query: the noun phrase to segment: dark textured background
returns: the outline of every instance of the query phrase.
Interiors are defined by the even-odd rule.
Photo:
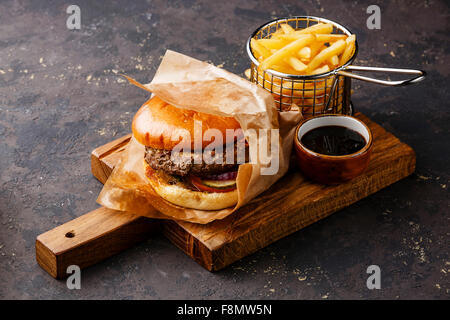
[[[75,298],[197,298],[342,299],[346,298],[393,299],[448,299],[450,265],[449,250],[449,122],[449,1],[195,1],[78,1],[0,1],[0,298]],[[425,69],[430,75],[422,84],[403,88],[388,88],[355,81],[353,101],[357,108],[414,148],[417,154],[417,171],[412,176],[391,186],[216,273],[206,271],[162,237],[158,236],[82,272],[82,290],[69,291],[64,281],[54,280],[35,263],[34,244],[36,236],[97,207],[95,200],[102,186],[91,174],[89,157],[92,149],[129,132],[132,116],[149,95],[129,85],[115,75],[124,72],[142,82],[150,82],[167,47],[220,66],[239,75],[249,66],[243,45],[251,31],[271,18],[305,14],[321,16],[340,22],[357,34],[360,50],[356,65],[407,67]],[[382,8],[382,30],[366,29],[366,6],[375,3]],[[82,26],[80,31],[66,30],[66,7],[74,3],[81,7]],[[382,272],[382,290],[366,289],[366,267],[372,264],[380,265]]]

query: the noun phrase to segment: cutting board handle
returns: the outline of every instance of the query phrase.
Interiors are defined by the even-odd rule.
[[[85,268],[128,248],[141,241],[145,240],[159,228],[159,221],[127,213],[101,207],[95,210],[85,214],[38,236],[36,240],[36,260],[40,266],[55,278],[61,279],[67,276],[67,266],[74,265]]]

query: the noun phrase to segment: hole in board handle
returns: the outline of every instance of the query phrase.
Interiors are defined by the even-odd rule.
[[[70,231],[66,233],[65,236],[67,238],[71,238],[75,237],[75,233],[74,231]]]

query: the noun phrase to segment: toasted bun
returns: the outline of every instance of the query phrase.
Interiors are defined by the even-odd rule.
[[[155,171],[144,161],[146,175],[151,185],[157,194],[164,199],[174,204],[179,206],[201,210],[218,210],[234,206],[237,203],[238,199],[237,189],[229,192],[221,193],[214,193],[195,191],[185,188],[182,182],[178,182],[174,183],[174,178],[161,171]]]
[[[239,124],[233,117],[223,117],[177,108],[165,102],[156,96],[154,96],[145,103],[138,111],[134,117],[132,124],[132,132],[137,141],[144,145],[157,149],[171,150],[182,141],[185,134],[189,134],[189,139],[185,139],[186,145],[181,144],[180,146],[189,147],[194,151],[194,121],[201,121],[202,125],[202,137],[206,130],[212,128],[217,129],[221,132],[224,139],[226,138],[226,129],[230,129],[237,130],[241,128]],[[211,141],[202,141],[202,150],[213,142]]]

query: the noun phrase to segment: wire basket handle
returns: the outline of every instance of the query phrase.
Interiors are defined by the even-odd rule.
[[[417,75],[414,77],[409,79],[396,81],[386,80],[377,79],[359,75],[341,70],[336,72],[337,74],[348,77],[369,82],[383,85],[388,86],[404,86],[422,81],[426,76],[426,72],[422,70],[408,69],[386,68],[357,66],[349,65],[343,70],[352,71],[361,71],[382,72],[389,73],[408,74]]]

